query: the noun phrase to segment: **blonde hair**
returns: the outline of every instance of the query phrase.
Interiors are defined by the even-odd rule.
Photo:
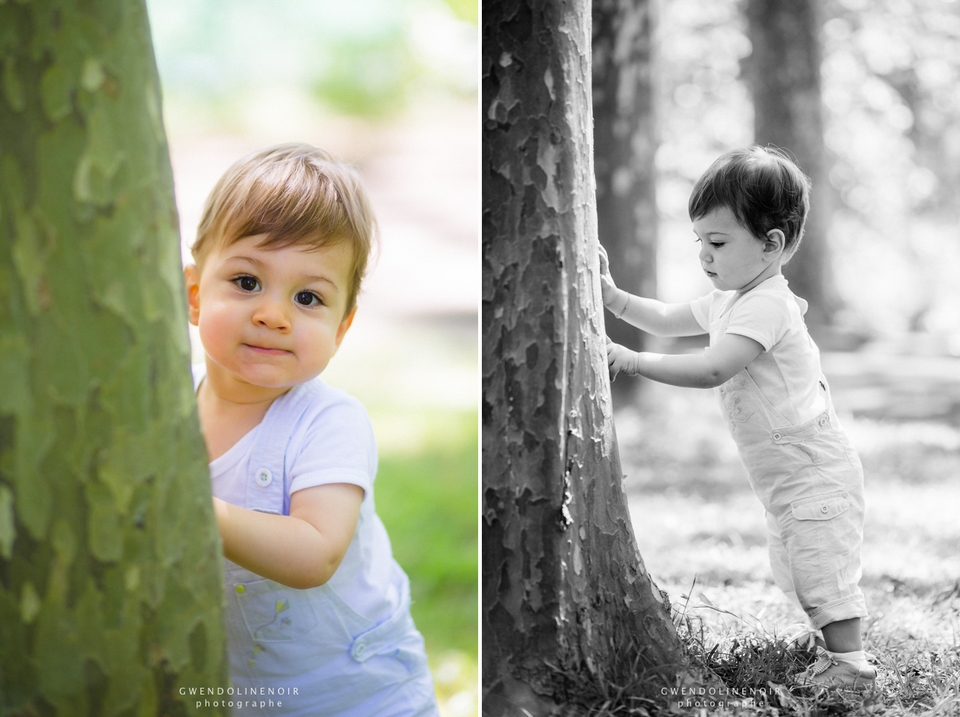
[[[212,247],[229,245],[245,237],[263,234],[267,236],[259,246],[279,248],[294,245],[316,248],[347,242],[353,247],[353,263],[347,300],[346,314],[353,310],[376,238],[376,224],[362,180],[354,169],[322,150],[306,144],[282,144],[263,149],[243,157],[227,170],[212,190],[206,202],[192,251],[195,260],[200,266]]]

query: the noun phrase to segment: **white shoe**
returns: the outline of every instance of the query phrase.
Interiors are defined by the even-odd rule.
[[[871,665],[865,662],[857,664],[836,660],[825,649],[817,648],[817,660],[805,670],[795,676],[794,681],[798,686],[813,687],[840,688],[858,690],[872,689],[875,685],[876,671]]]

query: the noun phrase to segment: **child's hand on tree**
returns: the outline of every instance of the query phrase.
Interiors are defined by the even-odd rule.
[[[638,354],[620,345],[613,342],[608,338],[606,345],[608,366],[610,373],[611,381],[615,379],[618,374],[622,372],[628,375],[636,375],[638,371],[637,362],[637,358]]]
[[[616,298],[619,291],[614,281],[610,272],[609,261],[607,253],[602,245],[598,245],[599,250],[600,268],[600,279],[602,299],[604,306],[609,306]]]

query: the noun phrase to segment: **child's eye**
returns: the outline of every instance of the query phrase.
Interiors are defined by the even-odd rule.
[[[303,291],[296,294],[295,301],[300,304],[306,306],[313,306],[322,304],[322,301],[318,295],[309,291]]]
[[[255,291],[260,287],[259,282],[255,277],[247,275],[242,275],[232,280],[241,290],[249,292]]]
[[[719,248],[723,246],[724,242],[718,242],[710,241],[706,243],[713,248]],[[695,239],[695,243],[702,243],[702,239],[698,237]]]
[[[711,247],[715,248],[719,248],[723,246],[725,242],[717,242],[711,241],[707,242]],[[697,243],[702,243],[702,239],[698,237],[693,240]]]

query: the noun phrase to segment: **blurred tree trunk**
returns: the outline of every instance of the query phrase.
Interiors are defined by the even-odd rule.
[[[655,160],[657,141],[654,105],[653,0],[594,0],[592,8],[593,30],[593,87],[595,163],[599,236],[608,253],[618,286],[634,294],[649,297],[657,296],[657,257],[658,217],[656,199]],[[608,335],[616,342],[643,351],[645,334],[623,321],[611,321],[607,328]],[[615,393],[643,385],[637,381],[616,383],[613,387]]]
[[[193,698],[180,695],[180,687],[227,686],[222,604],[220,544],[213,519],[207,465],[190,382],[186,317],[172,179],[161,116],[160,91],[144,3],[119,0],[79,4],[62,0],[0,3],[0,385],[0,713],[22,715],[182,715],[193,710]]]
[[[559,671],[575,672],[601,684],[637,679],[635,670],[649,669],[650,693],[676,675],[683,657],[662,593],[651,582],[637,549],[623,491],[610,402],[597,274],[595,195],[592,164],[590,10],[587,0],[568,4],[552,0],[512,0],[485,4],[483,16],[483,523],[483,693],[484,715],[547,714],[562,697]]]
[[[827,160],[824,136],[820,74],[822,22],[820,0],[747,0],[748,34],[754,50],[747,63],[755,110],[755,142],[761,145],[771,144],[788,151],[812,181],[811,207],[801,248],[784,270],[794,292],[808,300],[810,306],[806,319],[812,332],[821,334],[831,322],[839,302],[831,266],[828,235],[831,209]]]

